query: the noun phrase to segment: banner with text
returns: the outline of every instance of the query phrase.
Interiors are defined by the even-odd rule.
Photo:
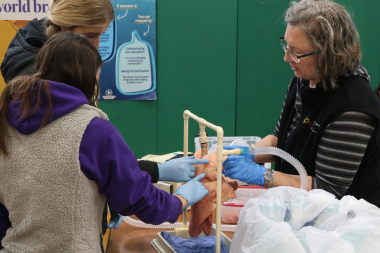
[[[115,11],[115,20],[110,25],[106,32],[102,35],[99,47],[99,51],[105,64],[101,67],[100,80],[100,95],[99,100],[153,100],[157,99],[156,90],[156,26],[155,22],[156,16],[156,5],[155,0],[111,0]]]
[[[0,0],[0,20],[31,20],[35,18],[41,19],[48,15],[48,10],[49,0]]]

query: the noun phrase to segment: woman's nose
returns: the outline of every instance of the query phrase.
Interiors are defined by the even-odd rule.
[[[285,53],[284,60],[286,62],[290,62],[294,60],[290,57],[290,54],[288,50],[287,49]]]
[[[100,39],[100,35],[94,38],[91,38],[90,41],[95,47],[97,49],[99,49]]]

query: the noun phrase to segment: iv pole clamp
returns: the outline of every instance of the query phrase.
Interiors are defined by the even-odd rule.
[[[221,239],[221,206],[222,172],[222,162],[223,156],[227,155],[240,153],[240,149],[234,150],[223,150],[223,137],[224,133],[221,127],[210,123],[203,119],[198,117],[190,112],[189,110],[185,110],[183,115],[184,119],[184,157],[188,156],[188,122],[190,117],[199,123],[201,132],[200,139],[201,144],[206,143],[205,151],[202,148],[202,153],[207,152],[207,138],[205,131],[205,126],[217,132],[217,137],[218,141],[217,146],[217,178],[216,217],[216,252],[220,253],[220,249],[221,245],[220,243]],[[185,215],[184,217],[184,225],[185,223]]]

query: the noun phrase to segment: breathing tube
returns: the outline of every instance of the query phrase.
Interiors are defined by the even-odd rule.
[[[307,174],[305,169],[303,165],[296,159],[292,156],[286,152],[278,148],[274,147],[256,147],[252,146],[248,147],[241,148],[241,155],[245,155],[252,154],[256,155],[261,154],[269,154],[278,156],[288,162],[295,167],[299,174],[301,179],[301,189],[308,190],[308,183]],[[141,221],[133,219],[128,216],[124,216],[124,221],[131,225],[137,227],[155,229],[172,229],[181,228],[184,222],[177,222],[172,224],[167,222],[163,223],[159,225],[155,225],[147,224]],[[221,231],[231,232],[235,232],[237,225],[229,225],[221,224]],[[217,226],[213,223],[213,227]]]
[[[154,229],[172,229],[181,228],[183,224],[183,222],[177,222],[172,224],[167,222],[163,223],[159,225],[155,225],[147,224],[141,221],[133,219],[128,216],[124,216],[123,219],[127,223],[136,227]],[[221,226],[221,230],[223,231],[234,232],[236,229],[236,225],[228,225],[222,224]],[[213,224],[214,228],[216,225],[217,224]]]
[[[307,173],[303,165],[296,159],[291,155],[284,151],[278,148],[274,147],[258,147],[250,146],[252,147],[247,147],[241,148],[241,151],[242,155],[253,154],[253,155],[262,154],[269,154],[278,156],[288,162],[293,166],[295,167],[298,172],[300,176],[301,181],[301,185],[300,188],[306,190],[308,189],[308,182]]]

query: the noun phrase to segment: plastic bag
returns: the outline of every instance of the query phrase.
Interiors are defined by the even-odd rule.
[[[301,189],[284,186],[270,189],[258,197],[247,201],[240,214],[237,228],[231,243],[230,252],[247,252],[318,253],[338,253],[342,252],[349,253],[380,252],[380,209],[362,199],[358,200],[351,196],[345,196],[339,201],[331,193],[318,189],[307,192]]]

